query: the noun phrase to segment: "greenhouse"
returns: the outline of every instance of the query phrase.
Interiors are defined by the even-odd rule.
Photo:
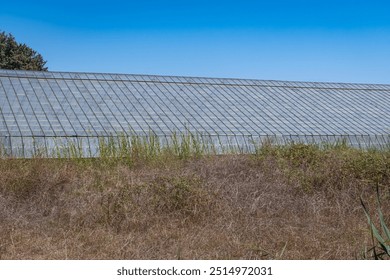
[[[334,144],[342,141],[352,146],[364,148],[374,147],[379,148],[388,147],[390,140],[390,85],[337,83],[297,82],[262,80],[141,75],[0,70],[0,141],[3,155],[18,157],[30,157],[37,154],[44,156],[63,156],[67,147],[74,146],[85,156],[99,156],[102,141],[121,143],[128,140],[130,146],[133,138],[157,141],[163,147],[171,142],[191,138],[211,146],[218,152],[222,152],[225,148],[242,152],[253,152],[257,145],[268,143],[282,144],[296,143]]]

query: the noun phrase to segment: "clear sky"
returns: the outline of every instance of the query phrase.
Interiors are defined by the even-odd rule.
[[[249,78],[283,80],[390,83],[390,1],[330,0],[324,1],[306,0],[284,1],[213,0],[179,1],[120,1],[116,0],[104,1],[38,1],[0,1],[0,30],[13,34],[19,42],[25,43],[43,55],[51,71],[78,71],[168,75]]]

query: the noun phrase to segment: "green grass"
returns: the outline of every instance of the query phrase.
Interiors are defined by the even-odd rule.
[[[378,259],[390,258],[390,232],[389,228],[386,223],[384,217],[381,207],[381,203],[379,189],[377,186],[377,202],[378,206],[377,211],[379,218],[380,228],[379,226],[379,230],[375,225],[367,207],[363,201],[363,198],[360,199],[364,212],[367,218],[371,233],[372,237],[373,245],[368,251],[369,253],[371,250],[373,258]]]

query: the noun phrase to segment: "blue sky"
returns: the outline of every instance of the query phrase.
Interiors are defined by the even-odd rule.
[[[193,1],[73,1],[2,1],[0,12],[0,30],[12,33],[18,41],[27,44],[41,53],[48,62],[49,71],[78,71],[192,76],[229,77],[284,80],[390,83],[390,1],[351,1],[313,1],[302,0],[290,1],[207,1],[203,0]]]

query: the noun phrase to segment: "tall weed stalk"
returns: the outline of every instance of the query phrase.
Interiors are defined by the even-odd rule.
[[[377,194],[377,198],[378,208],[377,210],[379,218],[380,224],[380,230],[374,225],[372,217],[371,217],[367,208],[361,197],[360,201],[369,224],[373,245],[369,251],[372,251],[373,257],[377,260],[386,258],[390,258],[390,231],[388,227],[385,222],[383,213],[381,209],[381,203],[379,193],[379,185],[376,190]]]

